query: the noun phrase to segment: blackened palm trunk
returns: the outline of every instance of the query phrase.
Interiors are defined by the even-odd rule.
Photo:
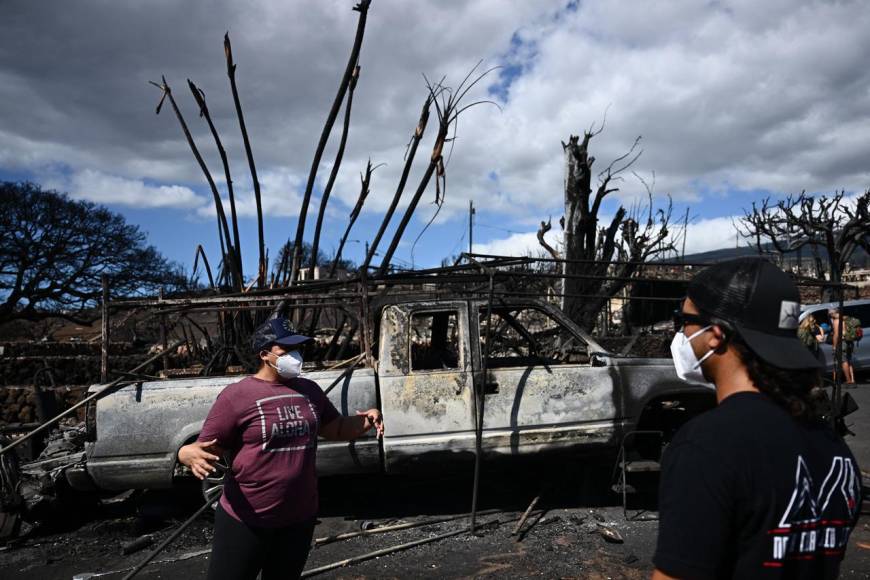
[[[360,13],[353,47],[339,88],[326,121],[312,162],[299,216],[293,250],[293,256],[289,282],[291,286],[295,281],[300,265],[301,251],[308,208],[321,158],[338,113],[350,83],[354,69],[358,62],[361,46],[363,39],[368,10],[371,0],[362,0],[353,8]]]

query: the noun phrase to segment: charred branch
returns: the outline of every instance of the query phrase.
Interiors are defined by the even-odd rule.
[[[341,138],[339,144],[329,178],[323,192],[316,224],[314,238],[312,244],[311,265],[312,269],[318,266],[318,251],[322,225],[330,195],[339,171],[347,141],[349,130],[354,91],[359,77],[360,67],[356,66],[354,70],[349,84]]]
[[[205,118],[213,137],[221,159],[225,175],[228,197],[230,205],[233,238],[234,256],[236,263],[236,269],[240,277],[244,279],[243,272],[240,240],[233,185],[226,152],[223,146],[217,130],[211,118],[205,98],[204,92],[188,78],[188,84],[192,94],[198,105],[200,110],[200,116]]]
[[[393,198],[377,233],[372,241],[362,267],[362,271],[367,271],[372,259],[376,253],[379,244],[387,227],[393,216],[401,198],[415,157],[418,146],[424,134],[428,121],[433,100],[431,91],[425,100],[418,123],[408,145],[403,171]]]
[[[227,262],[236,288],[240,289],[244,286],[241,276],[236,267],[235,251],[231,244],[231,238],[221,198],[213,178],[197,147],[183,116],[175,101],[170,87],[167,83],[164,76],[161,84],[150,82],[161,90],[163,94],[156,110],[158,115],[165,100],[168,97],[177,118],[193,154],[197,161],[206,179],[213,194],[218,220],[218,225],[227,245],[226,254],[231,258]]]
[[[321,158],[341,106],[359,60],[359,56],[365,30],[367,15],[371,0],[361,0],[353,9],[359,12],[357,29],[353,45],[346,69],[326,121],[313,159],[300,210],[293,250],[293,255],[290,274],[290,285],[295,282],[300,263],[302,245],[308,208]]]
[[[229,79],[235,107],[252,180],[257,213],[258,231],[258,287],[264,287],[268,263],[265,253],[264,227],[260,187],[250,141],[246,127],[235,78],[236,66],[233,61],[232,50],[229,36],[226,32],[224,40],[224,46],[227,65],[227,72]]]

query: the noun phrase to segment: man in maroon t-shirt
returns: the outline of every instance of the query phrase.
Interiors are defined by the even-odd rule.
[[[358,411],[355,417],[342,417],[315,382],[300,377],[302,359],[299,348],[311,338],[296,333],[287,319],[277,317],[258,328],[252,338],[252,348],[262,362],[257,373],[227,387],[219,394],[206,419],[197,441],[180,449],[177,457],[201,480],[215,470],[213,463],[225,452],[231,457],[231,465],[215,517],[215,530],[208,579],[254,579],[261,570],[263,580],[298,577],[302,572],[309,550],[318,504],[315,459],[318,435],[330,440],[353,440],[375,427],[379,437],[383,432],[383,422],[379,410]]]

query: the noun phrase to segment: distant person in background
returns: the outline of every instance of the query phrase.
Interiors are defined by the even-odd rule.
[[[842,322],[839,309],[829,309],[829,318],[831,319],[832,331],[832,343],[835,353],[840,341],[840,334],[842,331],[842,360],[840,369],[842,373],[843,380],[846,384],[855,385],[853,358],[855,343],[860,339],[858,329],[862,328],[859,320],[853,317],[842,315]],[[836,380],[836,368],[833,375]]]
[[[821,360],[822,354],[820,346],[826,339],[826,334],[823,328],[819,325],[814,316],[810,314],[802,321],[798,329],[798,336],[801,341],[813,354],[816,358]]]

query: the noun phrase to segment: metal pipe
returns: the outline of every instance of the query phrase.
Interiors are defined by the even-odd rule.
[[[337,568],[341,568],[356,563],[401,551],[414,547],[438,541],[462,534],[470,530],[470,525],[463,528],[428,538],[425,538],[386,548],[350,558],[312,569],[303,572],[300,578],[305,578],[317,575]],[[483,525],[509,523],[515,519],[509,519],[504,521],[496,520]]]
[[[484,417],[485,397],[485,388],[488,377],[488,358],[490,353],[491,341],[492,307],[495,271],[490,270],[489,294],[486,317],[487,321],[486,334],[481,370],[481,374],[475,385],[476,414],[475,431],[475,457],[470,524],[470,531],[474,532],[476,528],[476,517],[482,456],[482,437]]]
[[[418,527],[422,527],[456,520],[468,517],[467,513],[453,516],[429,519],[420,521],[381,527],[372,529],[345,533],[314,539],[314,547],[319,546],[356,537],[396,531]],[[491,515],[497,513],[503,513],[498,509],[489,509],[491,510],[480,511],[478,515]]]
[[[193,515],[180,526],[168,537],[162,542],[141,562],[129,573],[122,580],[130,580],[167,546],[195,521],[205,510],[211,508],[213,502],[205,502]]]

